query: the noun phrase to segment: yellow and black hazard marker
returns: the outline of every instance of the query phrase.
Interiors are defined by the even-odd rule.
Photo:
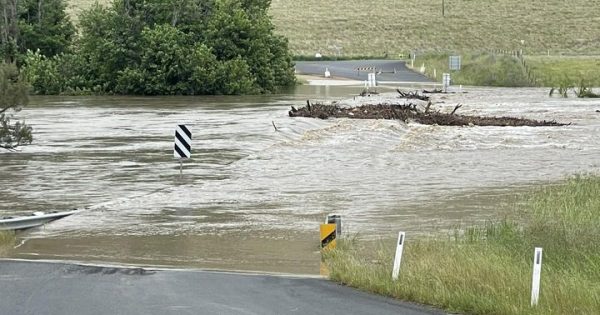
[[[335,248],[336,246],[336,225],[335,223],[333,224],[321,224],[320,227],[320,231],[321,249],[324,250],[330,250]]]

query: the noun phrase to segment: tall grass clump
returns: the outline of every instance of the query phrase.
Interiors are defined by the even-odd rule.
[[[473,314],[598,314],[600,307],[600,194],[600,178],[591,176],[577,176],[557,185],[547,186],[536,190],[516,204],[514,216],[480,226],[459,230],[452,236],[413,239],[407,236],[399,279],[396,283],[391,280],[391,274],[395,241],[385,242],[374,251],[364,242],[343,243],[339,248],[326,254],[326,259],[332,280],[365,290],[405,300],[435,306],[449,311]],[[530,306],[531,278],[534,247],[544,247],[541,290],[539,304],[535,307]]]
[[[575,90],[575,94],[580,98],[600,98],[600,94],[594,93],[588,82],[587,83],[584,79],[580,80],[580,84],[578,86]]]

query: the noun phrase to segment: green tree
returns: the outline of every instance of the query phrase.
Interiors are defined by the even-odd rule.
[[[125,78],[130,78],[133,74],[134,81],[126,80],[122,77],[118,78],[120,82],[126,82],[127,88],[117,87],[117,92],[122,93],[129,93],[154,95],[190,94],[191,87],[190,83],[191,71],[191,65],[192,47],[188,44],[190,40],[189,36],[171,25],[165,24],[161,24],[152,29],[147,27],[143,29],[141,36],[141,43],[140,60],[137,66],[126,68],[124,72],[120,72],[120,74],[126,74]],[[142,82],[138,82],[141,75]]]
[[[22,56],[29,50],[35,51],[40,50],[41,54],[50,57],[67,51],[75,34],[75,29],[65,12],[65,0],[0,0],[0,54],[6,62],[21,61]]]
[[[70,46],[76,30],[65,12],[66,5],[64,0],[21,0],[18,19],[18,25],[20,34],[19,51],[22,54],[29,50],[35,51],[39,49],[41,54],[50,57],[67,52]]]
[[[32,128],[28,126],[23,122],[18,121],[13,124],[11,120],[13,113],[21,110],[22,106],[26,105],[28,101],[27,90],[27,85],[20,80],[18,71],[15,65],[2,63],[0,66],[0,148],[9,149],[13,149],[18,146],[24,144],[32,143]]]
[[[139,65],[140,57],[141,32],[143,28],[143,23],[134,14],[138,7],[126,8],[120,8],[127,3],[135,4],[143,1],[131,1],[115,0],[112,7],[106,8],[97,4],[90,9],[82,13],[80,17],[80,25],[81,37],[78,42],[76,54],[82,60],[80,64],[85,66],[77,71],[85,78],[85,87],[95,92],[115,93],[120,71],[129,72],[128,68],[135,69]]]
[[[0,0],[0,12],[2,15],[0,18],[0,57],[7,63],[14,62],[17,56],[18,47],[17,43],[19,31],[18,26],[18,0]]]
[[[294,84],[293,66],[285,39],[274,34],[270,18],[267,13],[270,1],[266,0],[114,0],[113,5],[107,8],[96,6],[84,13],[80,18],[81,36],[76,54],[83,61],[76,63],[83,66],[80,72],[87,83],[84,88],[99,92],[112,93],[156,95],[163,94],[234,94],[274,92],[281,87]]]

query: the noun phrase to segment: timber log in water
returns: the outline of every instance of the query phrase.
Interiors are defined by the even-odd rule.
[[[493,117],[461,115],[455,113],[462,106],[457,104],[451,113],[444,113],[437,111],[430,110],[431,102],[423,109],[418,108],[417,104],[394,105],[386,104],[368,105],[364,105],[353,107],[342,107],[335,105],[311,104],[307,101],[307,107],[297,109],[293,107],[289,112],[289,117],[309,117],[322,119],[333,118],[376,119],[394,119],[406,122],[414,122],[429,125],[460,126],[469,126],[473,125],[480,126],[564,126],[569,124],[561,123],[554,121],[541,121],[524,118],[506,117]]]

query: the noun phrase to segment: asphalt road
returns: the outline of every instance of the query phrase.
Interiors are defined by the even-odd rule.
[[[327,314],[382,314],[409,315],[444,314],[417,305],[401,303],[391,299],[365,293],[321,279],[266,275],[257,275],[202,271],[152,270],[136,268],[119,268],[56,263],[1,260],[0,265],[0,314],[61,314],[223,314]]]
[[[383,82],[429,83],[434,82],[421,74],[408,69],[404,61],[386,60],[349,60],[347,61],[296,61],[296,71],[300,74],[323,76],[326,69],[327,68],[333,78],[344,78],[365,81],[368,77],[368,73],[373,72],[378,73],[376,77],[378,81]]]

